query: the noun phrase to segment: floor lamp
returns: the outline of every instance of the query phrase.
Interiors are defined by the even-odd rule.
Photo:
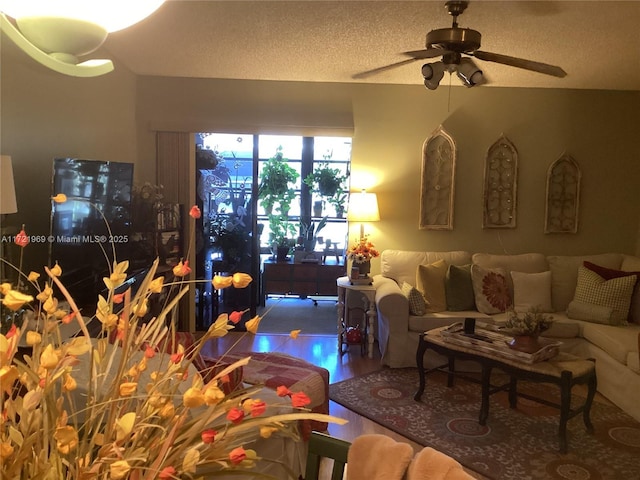
[[[17,213],[17,204],[15,194],[14,180],[11,159],[9,155],[0,155],[0,235],[5,236],[5,230],[3,224],[5,220],[5,214]],[[0,262],[0,281],[4,281],[5,277],[5,269],[4,262]],[[4,245],[5,241],[0,241],[0,258],[5,259]]]
[[[380,220],[377,198],[376,193],[367,193],[364,188],[360,193],[351,193],[349,200],[347,218],[348,222],[360,222],[360,239],[365,238],[364,229],[364,222],[375,222]]]

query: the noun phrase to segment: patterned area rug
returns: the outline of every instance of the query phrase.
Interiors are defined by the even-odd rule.
[[[564,456],[558,452],[559,410],[519,397],[517,409],[509,409],[506,392],[491,395],[489,418],[486,426],[479,426],[480,385],[458,378],[453,388],[446,388],[446,375],[437,371],[427,375],[425,392],[420,403],[412,400],[418,386],[418,374],[416,368],[386,369],[330,385],[330,399],[422,445],[435,448],[453,457],[466,467],[490,478],[498,480],[533,480],[542,479],[565,480],[640,480],[640,424],[617,408],[597,401],[592,405],[591,419],[595,429],[595,434],[587,434],[580,414],[569,421],[567,431],[569,450]],[[519,388],[554,401],[559,401],[558,388],[552,385],[519,383]],[[574,390],[573,399],[583,403]]]

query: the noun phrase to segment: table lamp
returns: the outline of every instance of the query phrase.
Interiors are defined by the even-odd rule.
[[[349,200],[347,218],[349,222],[360,222],[360,239],[364,238],[364,222],[374,222],[380,220],[377,198],[376,193],[367,193],[365,189],[362,189],[361,193],[351,193]]]

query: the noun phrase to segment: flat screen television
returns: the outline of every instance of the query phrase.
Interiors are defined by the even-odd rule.
[[[63,282],[78,303],[84,301],[81,297],[90,293],[89,304],[95,308],[96,299],[94,287],[98,288],[113,261],[113,247],[118,261],[127,260],[131,237],[131,196],[133,180],[133,164],[129,163],[70,158],[57,158],[53,161],[52,184],[52,196],[63,192],[69,199],[63,203],[52,202],[51,219],[50,266],[58,262],[63,270]]]

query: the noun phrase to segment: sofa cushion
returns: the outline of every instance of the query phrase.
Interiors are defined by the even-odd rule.
[[[630,353],[638,355],[638,336],[640,333],[640,326],[634,325],[622,326],[604,325],[584,322],[582,330],[582,335],[585,339],[603,350],[620,363],[626,364],[628,358]]]
[[[640,325],[640,279],[636,284],[632,298],[630,309],[630,316],[629,321]],[[625,255],[620,268],[624,271],[635,272],[640,271],[640,258],[628,255]]]
[[[487,269],[500,268],[504,270],[507,274],[507,283],[511,297],[513,298],[513,284],[509,272],[514,271],[528,273],[534,273],[543,272],[549,270],[548,263],[545,256],[540,253],[510,254],[499,254],[477,253],[472,256],[472,263]]]
[[[447,309],[444,283],[448,266],[444,260],[439,260],[431,264],[425,265],[418,265],[416,273],[416,288],[423,296],[426,301],[426,312],[439,312]]]
[[[381,255],[381,274],[386,277],[394,279],[400,286],[405,281],[414,285],[416,274],[416,266],[422,264],[429,264],[441,259],[445,261],[448,265],[462,265],[471,263],[471,254],[467,252],[463,251],[427,252],[422,251],[384,250]]]
[[[548,256],[547,258],[552,275],[552,304],[555,312],[565,312],[569,304],[573,299],[577,282],[578,267],[582,265],[584,261],[589,261],[605,267],[615,269],[620,268],[622,260],[622,254],[606,253],[608,254],[602,254],[583,256]]]
[[[423,315],[426,311],[426,303],[422,294],[412,285],[404,281],[401,287],[402,293],[407,299],[409,303],[409,311],[411,315]]]
[[[474,263],[471,268],[472,280],[476,306],[479,311],[486,314],[494,314],[503,312],[510,308],[512,304],[511,296],[508,287],[506,275],[503,269],[499,268],[489,269],[484,268]]]
[[[607,280],[591,270],[581,265],[578,269],[578,278],[574,298],[574,302],[579,302],[596,306],[611,307],[611,312],[608,323],[615,325],[622,325],[626,324],[632,295],[635,284],[637,280],[637,276],[633,275],[615,278]]]
[[[529,273],[512,271],[511,275],[514,291],[513,296],[514,310],[517,312],[526,312],[535,309],[541,312],[549,313],[553,311],[551,300],[551,271],[535,273]]]
[[[461,266],[453,265],[449,265],[445,279],[445,293],[447,306],[447,310],[452,311],[476,310],[475,299],[471,275],[471,264],[467,264]]]
[[[567,309],[567,314],[569,318],[573,319],[586,321],[594,323],[606,324],[610,324],[613,308],[609,306],[599,305],[573,300],[569,305]]]

